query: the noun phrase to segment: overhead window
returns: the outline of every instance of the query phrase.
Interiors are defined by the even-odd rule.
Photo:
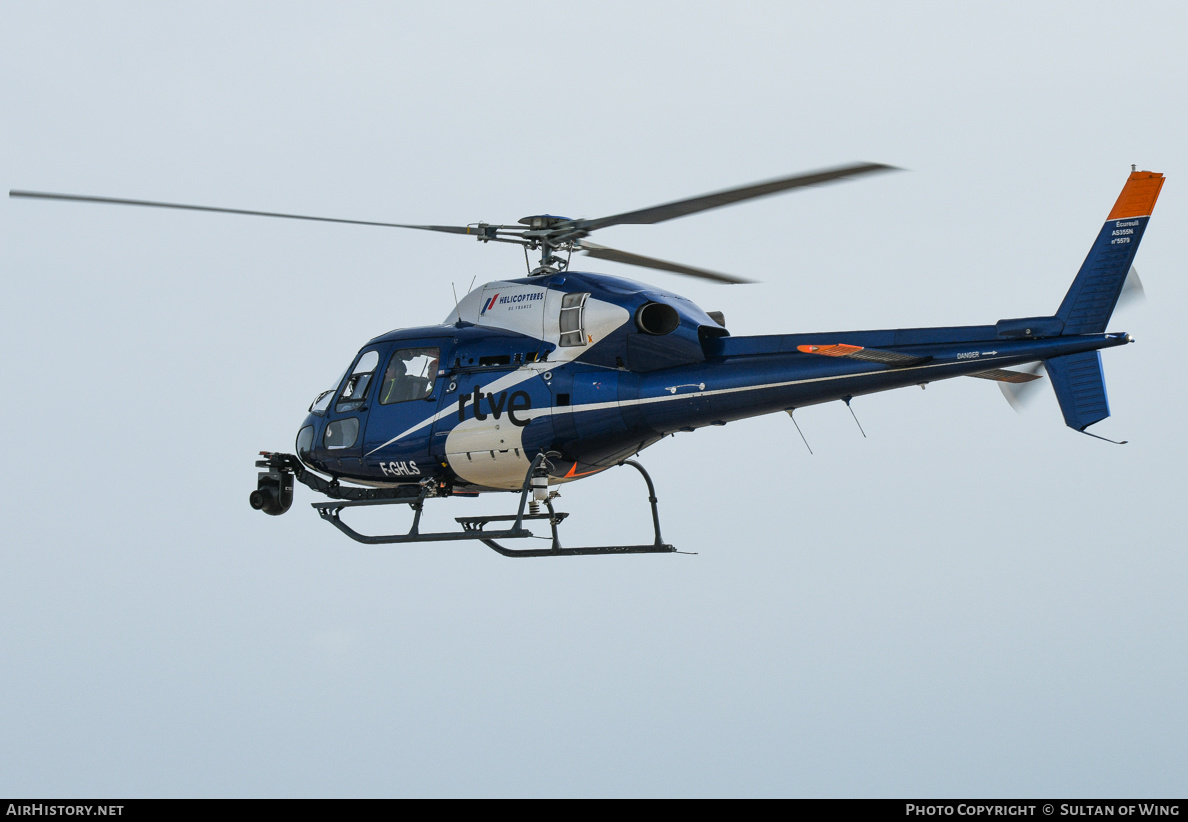
[[[563,296],[559,322],[560,333],[559,346],[586,346],[583,317],[585,303],[590,294],[587,293],[572,293]]]
[[[372,350],[365,353],[359,360],[343,387],[335,408],[336,412],[345,412],[357,410],[362,406],[366,398],[366,393],[378,364],[379,356],[377,351]]]
[[[380,391],[380,403],[384,405],[414,400],[426,399],[431,396],[439,362],[440,350],[434,347],[403,349],[394,352],[386,369]]]

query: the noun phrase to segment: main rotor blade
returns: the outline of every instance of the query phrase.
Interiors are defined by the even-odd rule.
[[[619,224],[651,224],[747,200],[782,192],[790,189],[821,184],[862,175],[899,169],[893,166],[876,163],[856,163],[732,189],[602,218],[575,221],[578,228],[588,231]]]
[[[460,234],[469,234],[470,230],[464,226],[448,226],[416,225],[312,216],[173,203],[79,195],[14,190],[10,190],[9,197],[138,206],[221,213],[326,222],[387,227],[397,227]]]
[[[635,254],[583,241],[578,246],[587,256],[648,268],[730,284],[746,284],[756,282],[751,280]]]

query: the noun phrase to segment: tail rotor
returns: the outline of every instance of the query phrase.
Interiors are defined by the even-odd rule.
[[[1138,304],[1146,300],[1145,290],[1139,276],[1136,268],[1132,265],[1123,284],[1119,297],[1116,308],[1121,308]]]
[[[1041,393],[1039,389],[1042,384],[1039,379],[1023,382],[998,382],[999,387],[1007,401],[1017,413],[1021,413],[1027,408],[1031,406],[1036,398]],[[1017,370],[1042,379],[1045,372],[1043,362],[1036,362],[1028,366],[1020,368]]]

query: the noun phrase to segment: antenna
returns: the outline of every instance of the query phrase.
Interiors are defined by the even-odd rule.
[[[867,438],[863,428],[858,420],[854,411],[851,405],[852,395],[842,398],[847,407],[850,411],[864,438]]]
[[[792,420],[806,447],[811,455],[813,454],[811,447],[809,445],[794,416],[795,408],[785,410]]]
[[[457,319],[457,323],[461,328],[462,319],[460,313],[460,304],[457,295],[454,283],[451,280],[451,287],[456,305]],[[467,290],[467,295],[473,290],[474,283],[477,277],[477,274],[472,276],[472,280]]]

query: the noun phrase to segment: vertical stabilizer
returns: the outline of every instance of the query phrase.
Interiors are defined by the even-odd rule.
[[[1088,351],[1080,353],[1052,358],[1045,361],[1045,365],[1067,425],[1075,430],[1082,431],[1089,426],[1108,417],[1110,413],[1099,351]]]
[[[1056,315],[1064,324],[1063,335],[1098,333],[1104,332],[1117,301],[1165,178],[1160,172],[1136,171],[1131,173],[1124,187]]]

